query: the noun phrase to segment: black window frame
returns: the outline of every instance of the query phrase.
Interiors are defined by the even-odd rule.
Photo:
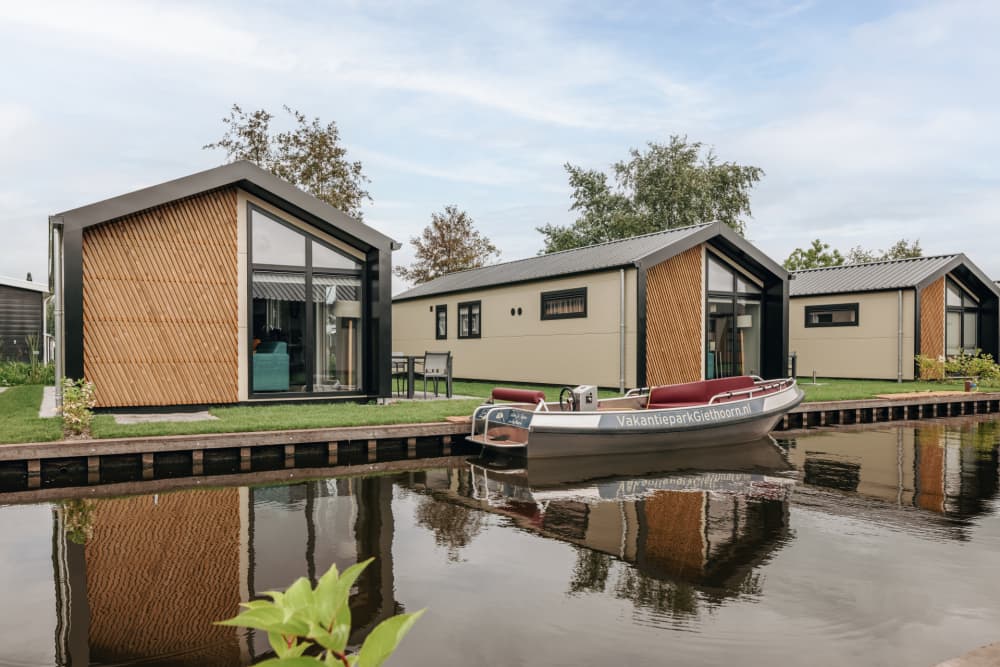
[[[544,321],[565,319],[584,318],[588,317],[588,302],[587,287],[581,287],[545,292],[540,293],[540,319]],[[582,313],[570,313],[546,315],[546,302],[560,299],[577,298],[583,297],[583,309]]]
[[[362,325],[366,330],[372,325],[367,306],[369,300],[367,273],[367,261],[356,258],[337,247],[274,213],[248,201],[246,205],[246,221],[247,262],[246,273],[247,323],[246,333],[247,347],[247,392],[248,400],[279,397],[300,398],[326,397],[347,398],[364,395],[369,392],[363,388],[352,391],[318,392],[313,390],[315,383],[313,353],[306,353],[305,368],[307,381],[305,391],[270,392],[266,391],[254,391],[253,362],[253,280],[255,271],[296,273],[304,276],[305,293],[310,296],[313,292],[313,274],[332,276],[357,277],[360,281],[359,299],[362,305]],[[305,260],[303,265],[278,265],[255,263],[253,257],[253,213],[259,213],[264,217],[293,231],[302,236],[305,247]],[[312,242],[342,255],[360,264],[360,269],[340,269],[314,268],[312,264]],[[306,350],[315,351],[314,317],[311,308],[306,308],[303,344]],[[369,342],[362,341],[362,359],[357,360],[363,369],[365,350]],[[362,387],[366,387],[369,381],[363,374]]]
[[[481,300],[461,302],[457,304],[457,324],[458,328],[457,335],[458,339],[479,339],[482,335],[482,322],[483,312]],[[473,334],[471,330],[471,310],[472,306],[479,306],[478,330]],[[469,330],[463,333],[462,326],[462,310],[466,308],[469,312],[465,322],[470,323]]]
[[[805,328],[818,328],[851,326],[856,327],[860,325],[859,302],[851,303],[828,304],[818,305],[806,305],[804,311],[804,324]],[[810,322],[810,316],[818,311],[820,312],[831,311],[852,311],[854,314],[854,322]]]
[[[980,343],[979,328],[982,315],[980,303],[975,299],[970,291],[957,281],[949,276],[946,280],[945,289],[945,355],[948,356],[947,315],[951,313],[960,314],[959,343],[959,355],[970,354],[969,350],[975,351],[980,349]],[[972,348],[965,346],[965,314],[974,313],[976,317],[976,345]],[[953,286],[960,296],[962,305],[958,306],[947,305],[947,291],[949,286]]]
[[[434,321],[435,331],[435,340],[447,340],[447,304],[435,305],[435,317]],[[444,333],[442,334],[439,325],[442,314],[444,317]]]

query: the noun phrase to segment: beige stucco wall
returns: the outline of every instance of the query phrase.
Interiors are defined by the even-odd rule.
[[[454,375],[460,378],[575,385],[584,383],[616,388],[619,383],[619,327],[620,273],[611,271],[399,302],[393,304],[393,351],[411,354],[449,350],[453,353]],[[588,316],[581,318],[541,321],[540,316],[540,293],[580,287],[588,288]],[[627,268],[625,305],[626,323],[626,387],[636,385],[636,270]],[[458,339],[457,303],[481,300],[481,339]],[[442,304],[448,307],[448,339],[435,340],[435,306]],[[511,316],[512,309],[522,308],[522,315]]]
[[[797,371],[800,376],[810,376],[814,370],[819,377],[886,379],[896,380],[897,374],[898,344],[898,297],[896,291],[885,292],[842,294],[791,298],[789,308],[789,352],[798,353]],[[858,326],[824,327],[805,328],[805,306],[851,303],[859,303]],[[913,380],[914,334],[914,295],[912,290],[903,290],[903,380]]]

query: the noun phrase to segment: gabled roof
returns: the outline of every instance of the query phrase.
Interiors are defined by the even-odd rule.
[[[42,283],[17,279],[8,277],[0,276],[0,285],[15,288],[40,292],[44,294],[48,294],[48,290],[46,285]]]
[[[962,266],[989,288],[997,291],[997,285],[983,274],[962,254],[935,256],[836,266],[796,271],[791,272],[790,297],[829,294],[879,291],[906,288],[923,288],[941,276]]]
[[[721,235],[730,246],[735,246],[772,272],[782,277],[786,272],[726,225],[717,222],[679,228],[518,260],[448,274],[417,286],[394,297],[393,301],[402,301],[447,293],[459,292],[583,273],[588,273],[661,262],[687,249]]]
[[[83,229],[222,187],[238,186],[307,221],[320,221],[372,247],[388,250],[395,242],[369,226],[248,161],[238,161],[218,167],[50,216],[51,221],[62,222],[66,229]]]

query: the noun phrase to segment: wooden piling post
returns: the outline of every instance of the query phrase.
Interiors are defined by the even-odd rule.
[[[406,443],[407,445],[407,458],[416,458],[416,438],[412,437],[407,439]]]
[[[442,455],[446,456],[450,456],[451,454],[452,437],[450,435],[442,436]]]
[[[284,468],[293,468],[295,465],[295,444],[286,444],[284,447]]]
[[[192,453],[192,475],[200,476],[204,474],[204,454],[203,450],[194,450]]]
[[[88,484],[100,484],[100,456],[89,456],[87,459],[87,474]]]
[[[142,478],[145,480],[151,480],[154,476],[154,454],[148,452],[142,454]]]
[[[240,468],[241,472],[251,472],[251,447],[240,447]]]
[[[377,459],[377,440],[368,440],[367,445],[367,456],[368,462],[375,462]]]
[[[332,466],[336,466],[338,463],[338,442],[334,441],[335,442],[328,442],[327,446],[328,450],[328,465]]]
[[[35,489],[40,488],[41,480],[41,474],[40,459],[31,459],[27,461],[28,487],[30,489]]]

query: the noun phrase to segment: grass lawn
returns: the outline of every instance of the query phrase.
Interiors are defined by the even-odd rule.
[[[361,405],[353,403],[238,406],[213,408],[209,411],[219,419],[215,421],[118,425],[112,415],[100,414],[95,417],[91,432],[97,438],[238,432],[431,422],[440,421],[449,416],[469,415],[496,384],[482,382],[456,381],[453,386],[455,395],[475,397],[467,400],[433,400],[395,403],[388,405]],[[11,387],[0,395],[0,444],[57,440],[61,438],[61,422],[57,419],[41,419],[37,415],[42,393],[41,385]],[[922,391],[963,390],[962,383],[907,382],[819,379],[817,386],[810,385],[811,378],[802,378],[800,384],[806,394],[806,401],[844,400],[870,398],[877,394]],[[509,384],[520,388],[543,390],[548,400],[558,400],[559,386],[522,385]],[[600,390],[602,398],[617,395],[614,390]]]
[[[813,386],[811,377],[798,378],[798,385],[805,393],[805,402],[840,400],[851,400],[872,398],[879,394],[919,392],[924,391],[964,391],[963,381],[949,383],[945,382],[927,382],[915,381],[898,383],[894,381],[866,380],[856,380],[817,378],[817,384]]]

